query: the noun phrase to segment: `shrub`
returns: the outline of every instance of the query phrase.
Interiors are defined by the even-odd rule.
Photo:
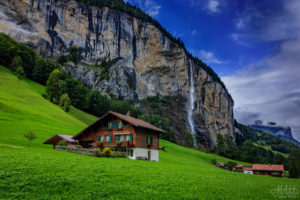
[[[34,132],[29,130],[29,132],[28,130],[25,134],[24,132],[24,136],[28,141],[28,146],[30,146],[32,139],[33,141],[36,137],[35,133]]]
[[[75,145],[76,148],[84,148],[80,145]]]
[[[111,153],[111,149],[109,147],[106,147],[103,149],[103,153],[106,154],[104,155],[108,157],[114,154]]]
[[[225,163],[225,168],[228,170],[232,171],[233,170],[233,166],[234,167],[238,164],[230,161],[229,162]]]
[[[61,95],[60,99],[59,106],[62,107],[65,112],[68,112],[70,107],[71,102],[69,97],[67,93],[66,93],[62,95]]]
[[[69,144],[69,143],[62,141],[61,141],[57,143],[57,145],[62,146],[68,146]]]

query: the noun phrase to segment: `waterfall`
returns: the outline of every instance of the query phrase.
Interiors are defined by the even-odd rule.
[[[189,74],[190,81],[189,79],[190,85],[189,97],[188,104],[188,121],[190,128],[191,133],[193,137],[194,142],[194,146],[196,146],[195,132],[195,128],[193,116],[193,112],[195,103],[195,91],[194,84],[193,71],[193,67],[191,63],[191,61],[189,61],[189,70],[190,76]]]

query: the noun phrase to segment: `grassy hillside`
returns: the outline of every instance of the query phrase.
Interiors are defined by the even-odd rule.
[[[37,133],[37,139],[33,142],[36,144],[40,144],[47,138],[56,133],[69,134],[73,134],[79,131],[87,125],[97,119],[96,118],[72,107],[70,114],[65,113],[61,108],[44,99],[41,95],[44,90],[43,86],[27,79],[18,82],[18,79],[8,70],[3,67],[0,67],[0,123],[1,141],[0,143],[24,145],[25,143],[22,133],[28,129],[33,130]]]
[[[51,146],[40,144],[55,133],[75,134],[95,118],[75,109],[67,114],[60,108],[40,97],[44,87],[26,79],[18,83],[17,79],[11,72],[0,66],[0,199],[232,199],[276,199],[272,191],[279,186],[295,187],[300,192],[300,181],[295,179],[278,178],[249,175],[228,171],[214,167],[211,163],[211,159],[216,157],[218,161],[226,161],[227,159],[210,154],[186,148],[161,140],[160,144],[166,146],[166,152],[160,151],[160,162],[139,161],[121,158],[101,158],[91,157],[53,150]],[[27,129],[32,129],[37,133],[38,137],[33,143],[32,147],[27,147],[25,140],[22,136],[22,132]],[[25,148],[15,148],[17,146]]]

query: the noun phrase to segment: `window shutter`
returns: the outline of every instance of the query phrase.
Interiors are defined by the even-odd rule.
[[[125,126],[125,125],[122,120],[121,124],[123,129]]]
[[[109,135],[109,141],[112,142],[112,135]]]
[[[133,150],[130,151],[131,157],[133,157]]]
[[[97,142],[101,141],[100,140],[100,136],[97,136]]]
[[[149,144],[149,137],[148,135],[146,140],[147,144]]]
[[[108,127],[108,122],[105,126],[106,130]]]
[[[153,142],[153,137],[150,137],[150,143],[152,146]]]
[[[132,142],[133,140],[133,136],[131,132],[129,136],[129,141]]]
[[[116,135],[116,141],[119,141],[119,135]]]

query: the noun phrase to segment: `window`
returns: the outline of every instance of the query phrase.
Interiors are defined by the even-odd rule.
[[[105,141],[104,140],[104,136],[101,136],[100,139],[101,142]]]
[[[106,138],[106,142],[111,142],[110,137],[111,139],[111,135],[107,135]]]
[[[147,136],[147,140],[146,140],[148,145],[152,145],[153,143],[153,137],[149,136]]]
[[[112,122],[108,122],[108,128],[112,128]]]
[[[130,135],[126,135],[126,141],[130,141]]]
[[[124,135],[121,135],[120,137],[120,141],[124,141]]]
[[[118,128],[124,128],[124,123],[121,121],[119,121],[118,124]]]

